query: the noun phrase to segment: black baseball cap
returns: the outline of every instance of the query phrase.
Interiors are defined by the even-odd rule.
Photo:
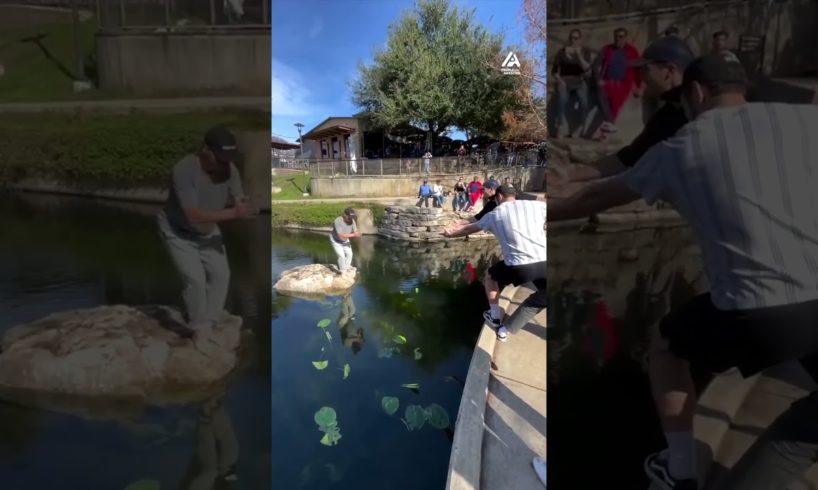
[[[516,191],[513,186],[507,185],[502,185],[497,189],[497,193],[502,194],[505,196],[516,196]]]
[[[243,155],[238,150],[236,138],[229,130],[221,126],[216,126],[206,132],[204,140],[205,144],[214,154],[217,160],[221,162],[241,163],[243,160]]]
[[[703,84],[716,84],[735,85],[743,87],[749,86],[749,82],[746,71],[741,62],[736,55],[730,52],[722,52],[720,53],[710,53],[702,56],[694,60],[687,68],[684,73],[683,80],[683,87],[689,87],[691,83],[696,82]]]
[[[483,187],[485,188],[492,189],[496,189],[500,187],[500,185],[498,181],[492,179],[487,181],[486,181]]]
[[[660,38],[652,42],[644,51],[641,57],[632,62],[631,66],[638,68],[645,66],[652,63],[672,63],[684,69],[695,59],[695,55],[686,41],[676,36],[669,36]]]
[[[344,210],[344,214],[352,218],[356,218],[356,214],[353,208],[349,207]]]

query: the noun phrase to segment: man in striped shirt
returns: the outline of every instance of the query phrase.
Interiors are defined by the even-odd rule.
[[[479,221],[466,225],[454,230],[446,229],[442,234],[447,237],[463,237],[482,230],[492,231],[500,243],[504,260],[489,268],[485,281],[485,288],[490,308],[484,315],[487,321],[496,328],[498,339],[505,342],[510,331],[502,322],[503,317],[499,302],[499,292],[506,286],[533,283],[536,289],[524,302],[521,306],[526,313],[522,318],[526,318],[531,311],[535,312],[545,307],[546,293],[546,202],[531,200],[517,200],[515,188],[502,185],[496,191],[497,208],[481,217]],[[520,318],[512,323],[514,333],[525,323]]]
[[[645,468],[650,477],[664,489],[696,489],[694,442],[692,428],[695,393],[690,374],[691,365],[719,373],[736,366],[745,377],[777,364],[798,360],[818,379],[818,327],[818,165],[818,143],[814,131],[818,124],[818,106],[774,103],[747,103],[744,96],[748,82],[743,67],[732,53],[712,53],[693,61],[684,73],[681,99],[691,121],[671,138],[651,148],[632,169],[618,176],[592,185],[573,197],[549,202],[551,220],[579,218],[643,197],[649,204],[659,200],[670,202],[688,222],[701,249],[711,289],[663,319],[651,345],[649,373],[653,390],[669,449],[646,459]],[[734,467],[724,489],[784,489],[818,459],[818,391],[790,406]]]

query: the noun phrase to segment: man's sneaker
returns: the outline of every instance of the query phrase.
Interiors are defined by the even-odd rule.
[[[483,316],[484,320],[488,323],[494,328],[499,328],[501,325],[501,321],[502,320],[493,318],[491,314],[491,310],[488,310],[484,311]]]
[[[544,459],[539,457],[535,457],[532,461],[532,465],[537,476],[544,486],[547,489],[547,464]]]
[[[497,339],[503,342],[507,341],[509,333],[508,329],[503,325],[501,325],[496,331]]]
[[[653,484],[655,488],[663,490],[698,490],[697,480],[693,479],[678,480],[671,476],[668,467],[667,451],[660,452],[651,454],[646,459],[644,463],[644,469],[646,474]]]

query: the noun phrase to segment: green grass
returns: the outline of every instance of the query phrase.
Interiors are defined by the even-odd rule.
[[[170,168],[184,155],[198,148],[206,130],[216,124],[223,124],[232,129],[267,130],[269,123],[269,114],[259,112],[227,111],[202,111],[189,113],[167,114],[134,113],[130,114],[47,113],[33,114],[4,114],[0,122],[0,184],[28,177],[50,178],[73,184],[94,184],[122,187],[141,185],[165,185]]]
[[[283,190],[280,193],[272,194],[270,198],[274,201],[302,199],[310,199],[302,194],[308,191],[311,178],[309,174],[292,172],[286,172],[272,177],[272,185],[279,187]]]
[[[343,211],[346,207],[367,208],[372,211],[375,225],[379,227],[385,212],[385,206],[377,203],[345,202],[329,203],[323,202],[311,203],[273,204],[271,211],[272,227],[280,227],[287,224],[295,224],[309,226],[330,227],[333,222]]]

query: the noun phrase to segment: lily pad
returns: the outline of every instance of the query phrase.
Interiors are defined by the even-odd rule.
[[[349,364],[348,363],[344,365],[343,370],[343,379],[347,379],[348,375],[349,376],[351,368]]]
[[[322,329],[327,327],[331,324],[331,320],[329,319],[321,319],[317,324],[318,327],[322,328]]]
[[[449,417],[447,411],[440,405],[434,403],[427,406],[426,410],[427,420],[430,425],[438,429],[444,429],[449,427],[450,423]]]
[[[322,370],[326,368],[328,365],[328,361],[326,360],[322,360],[324,361],[313,361],[312,363],[314,367],[318,370]]]
[[[399,400],[397,397],[385,396],[381,400],[382,409],[390,416],[397,412],[399,408]]]
[[[423,356],[424,355],[420,352],[420,348],[415,348],[414,351],[414,358],[416,361],[421,359]]]
[[[426,412],[423,407],[416,405],[410,405],[406,407],[403,421],[408,430],[418,430],[422,428],[426,421]]]
[[[160,490],[160,484],[157,480],[152,480],[144,479],[132,483],[127,486],[124,490]]]
[[[393,337],[393,341],[397,344],[406,344],[407,340],[405,336],[401,335],[398,334]]]
[[[416,287],[415,289],[415,293],[418,294],[419,294],[419,288]]]
[[[333,427],[324,432],[326,433],[324,435],[320,441],[322,445],[329,446],[337,445],[340,440],[342,436],[338,427]]]
[[[395,347],[383,347],[379,350],[378,354],[378,357],[383,358],[390,358],[394,355],[399,353],[400,352],[399,348]]]
[[[321,427],[327,427],[331,426],[335,424],[337,420],[337,415],[335,410],[331,407],[324,406],[319,409],[314,415],[314,419],[317,424]]]
[[[401,386],[410,390],[414,392],[415,393],[419,393],[420,389],[420,385],[417,383],[409,383],[405,384],[402,384]]]

